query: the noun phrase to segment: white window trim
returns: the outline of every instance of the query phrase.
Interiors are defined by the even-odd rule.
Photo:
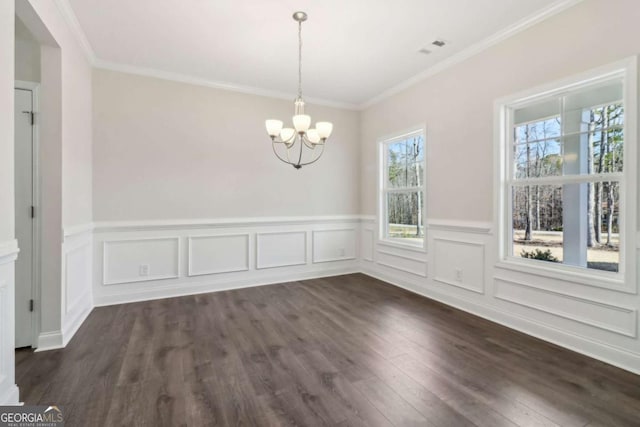
[[[637,256],[636,251],[640,244],[637,228],[637,196],[638,114],[638,56],[633,57],[601,67],[564,79],[547,84],[496,100],[494,107],[494,157],[496,166],[494,184],[494,225],[498,233],[496,267],[524,272],[575,283],[604,288],[632,294],[637,294]],[[508,179],[510,154],[511,112],[520,106],[554,97],[568,90],[586,85],[608,80],[617,76],[623,76],[623,100],[625,108],[625,122],[624,126],[625,142],[624,152],[625,165],[620,181],[620,188],[624,196],[621,200],[621,209],[624,213],[621,219],[620,273],[615,274],[565,265],[549,265],[543,261],[519,259],[508,255],[511,236],[508,220],[510,216],[510,197],[508,193]]]
[[[404,130],[378,139],[378,211],[377,216],[378,220],[378,243],[383,245],[415,251],[422,252],[426,252],[427,240],[427,232],[426,219],[427,203],[426,184],[428,151],[426,137],[426,127],[422,125],[412,127]],[[422,185],[414,189],[406,190],[412,192],[417,190],[422,193],[423,206],[422,213],[422,222],[424,237],[421,245],[411,242],[405,242],[400,239],[393,239],[387,238],[387,230],[388,222],[387,207],[385,195],[387,191],[386,187],[388,170],[387,165],[386,146],[395,142],[401,141],[415,134],[421,134],[423,139],[424,161],[424,168],[422,178]],[[402,189],[397,192],[403,192]]]

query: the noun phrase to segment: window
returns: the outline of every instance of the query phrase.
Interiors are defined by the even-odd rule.
[[[381,142],[381,189],[380,193],[381,231],[382,240],[389,242],[424,248],[424,208],[425,168],[424,131],[420,129]]]
[[[540,266],[563,269],[567,272],[588,270],[590,274],[615,275],[624,272],[624,252],[631,254],[633,249],[625,239],[625,224],[635,224],[635,153],[635,135],[628,131],[629,109],[626,103],[625,90],[629,91],[626,67],[602,75],[563,85],[501,105],[501,150],[502,220],[500,226],[504,241],[503,258]]]

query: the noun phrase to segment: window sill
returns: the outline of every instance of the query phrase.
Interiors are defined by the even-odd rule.
[[[624,279],[624,274],[620,273],[615,274],[585,269],[577,267],[563,266],[549,267],[545,265],[545,261],[525,260],[520,260],[513,258],[509,258],[497,261],[494,268],[539,276],[562,281],[620,292],[632,294],[636,294],[637,290],[633,283],[626,283]]]
[[[384,239],[379,239],[378,244],[385,246],[397,248],[420,253],[426,253],[426,247],[423,240],[422,245],[417,244],[413,244],[408,242],[403,242],[394,240]]]

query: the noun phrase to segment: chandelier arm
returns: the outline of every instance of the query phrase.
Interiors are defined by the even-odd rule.
[[[284,140],[283,138],[282,142],[288,147],[286,148],[291,148],[295,143],[296,134],[294,133],[292,137],[287,140]]]
[[[290,149],[293,147],[294,143],[291,143],[291,145],[287,145],[286,147],[286,151],[287,163],[291,165],[295,165],[294,164],[291,160],[290,155]]]
[[[306,163],[302,163],[301,162],[300,167],[312,164],[316,162],[322,157],[324,150],[324,144],[322,144],[322,148],[318,156],[311,161]]]
[[[300,149],[299,156],[297,164],[299,167],[301,164],[303,151],[304,149],[304,141],[302,137],[303,136],[299,136],[300,144]]]
[[[314,143],[305,138],[303,141],[306,147],[307,146],[309,149],[314,150],[315,150],[315,147],[320,145],[324,146],[325,143],[321,141]]]
[[[274,142],[272,145],[273,151],[277,158],[283,162],[284,163],[289,164],[291,165],[292,163],[282,158],[278,153],[275,147],[276,147]],[[288,149],[287,152],[288,154]]]
[[[302,136],[302,140],[307,147],[311,149],[314,149],[314,146],[312,142],[307,138],[306,134],[303,134]]]

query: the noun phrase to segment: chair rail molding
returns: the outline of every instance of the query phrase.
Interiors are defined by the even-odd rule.
[[[9,263],[14,262],[17,258],[19,251],[18,243],[16,239],[12,239],[0,243],[0,265]]]
[[[168,230],[213,228],[224,228],[274,226],[297,225],[307,225],[333,223],[360,223],[362,220],[360,215],[336,215],[332,216],[309,216],[287,217],[265,217],[190,219],[123,221],[103,221],[93,223],[96,233]]]
[[[428,230],[449,231],[465,233],[486,234],[492,234],[494,225],[492,222],[474,221],[448,220],[446,219],[430,219],[426,221]]]

